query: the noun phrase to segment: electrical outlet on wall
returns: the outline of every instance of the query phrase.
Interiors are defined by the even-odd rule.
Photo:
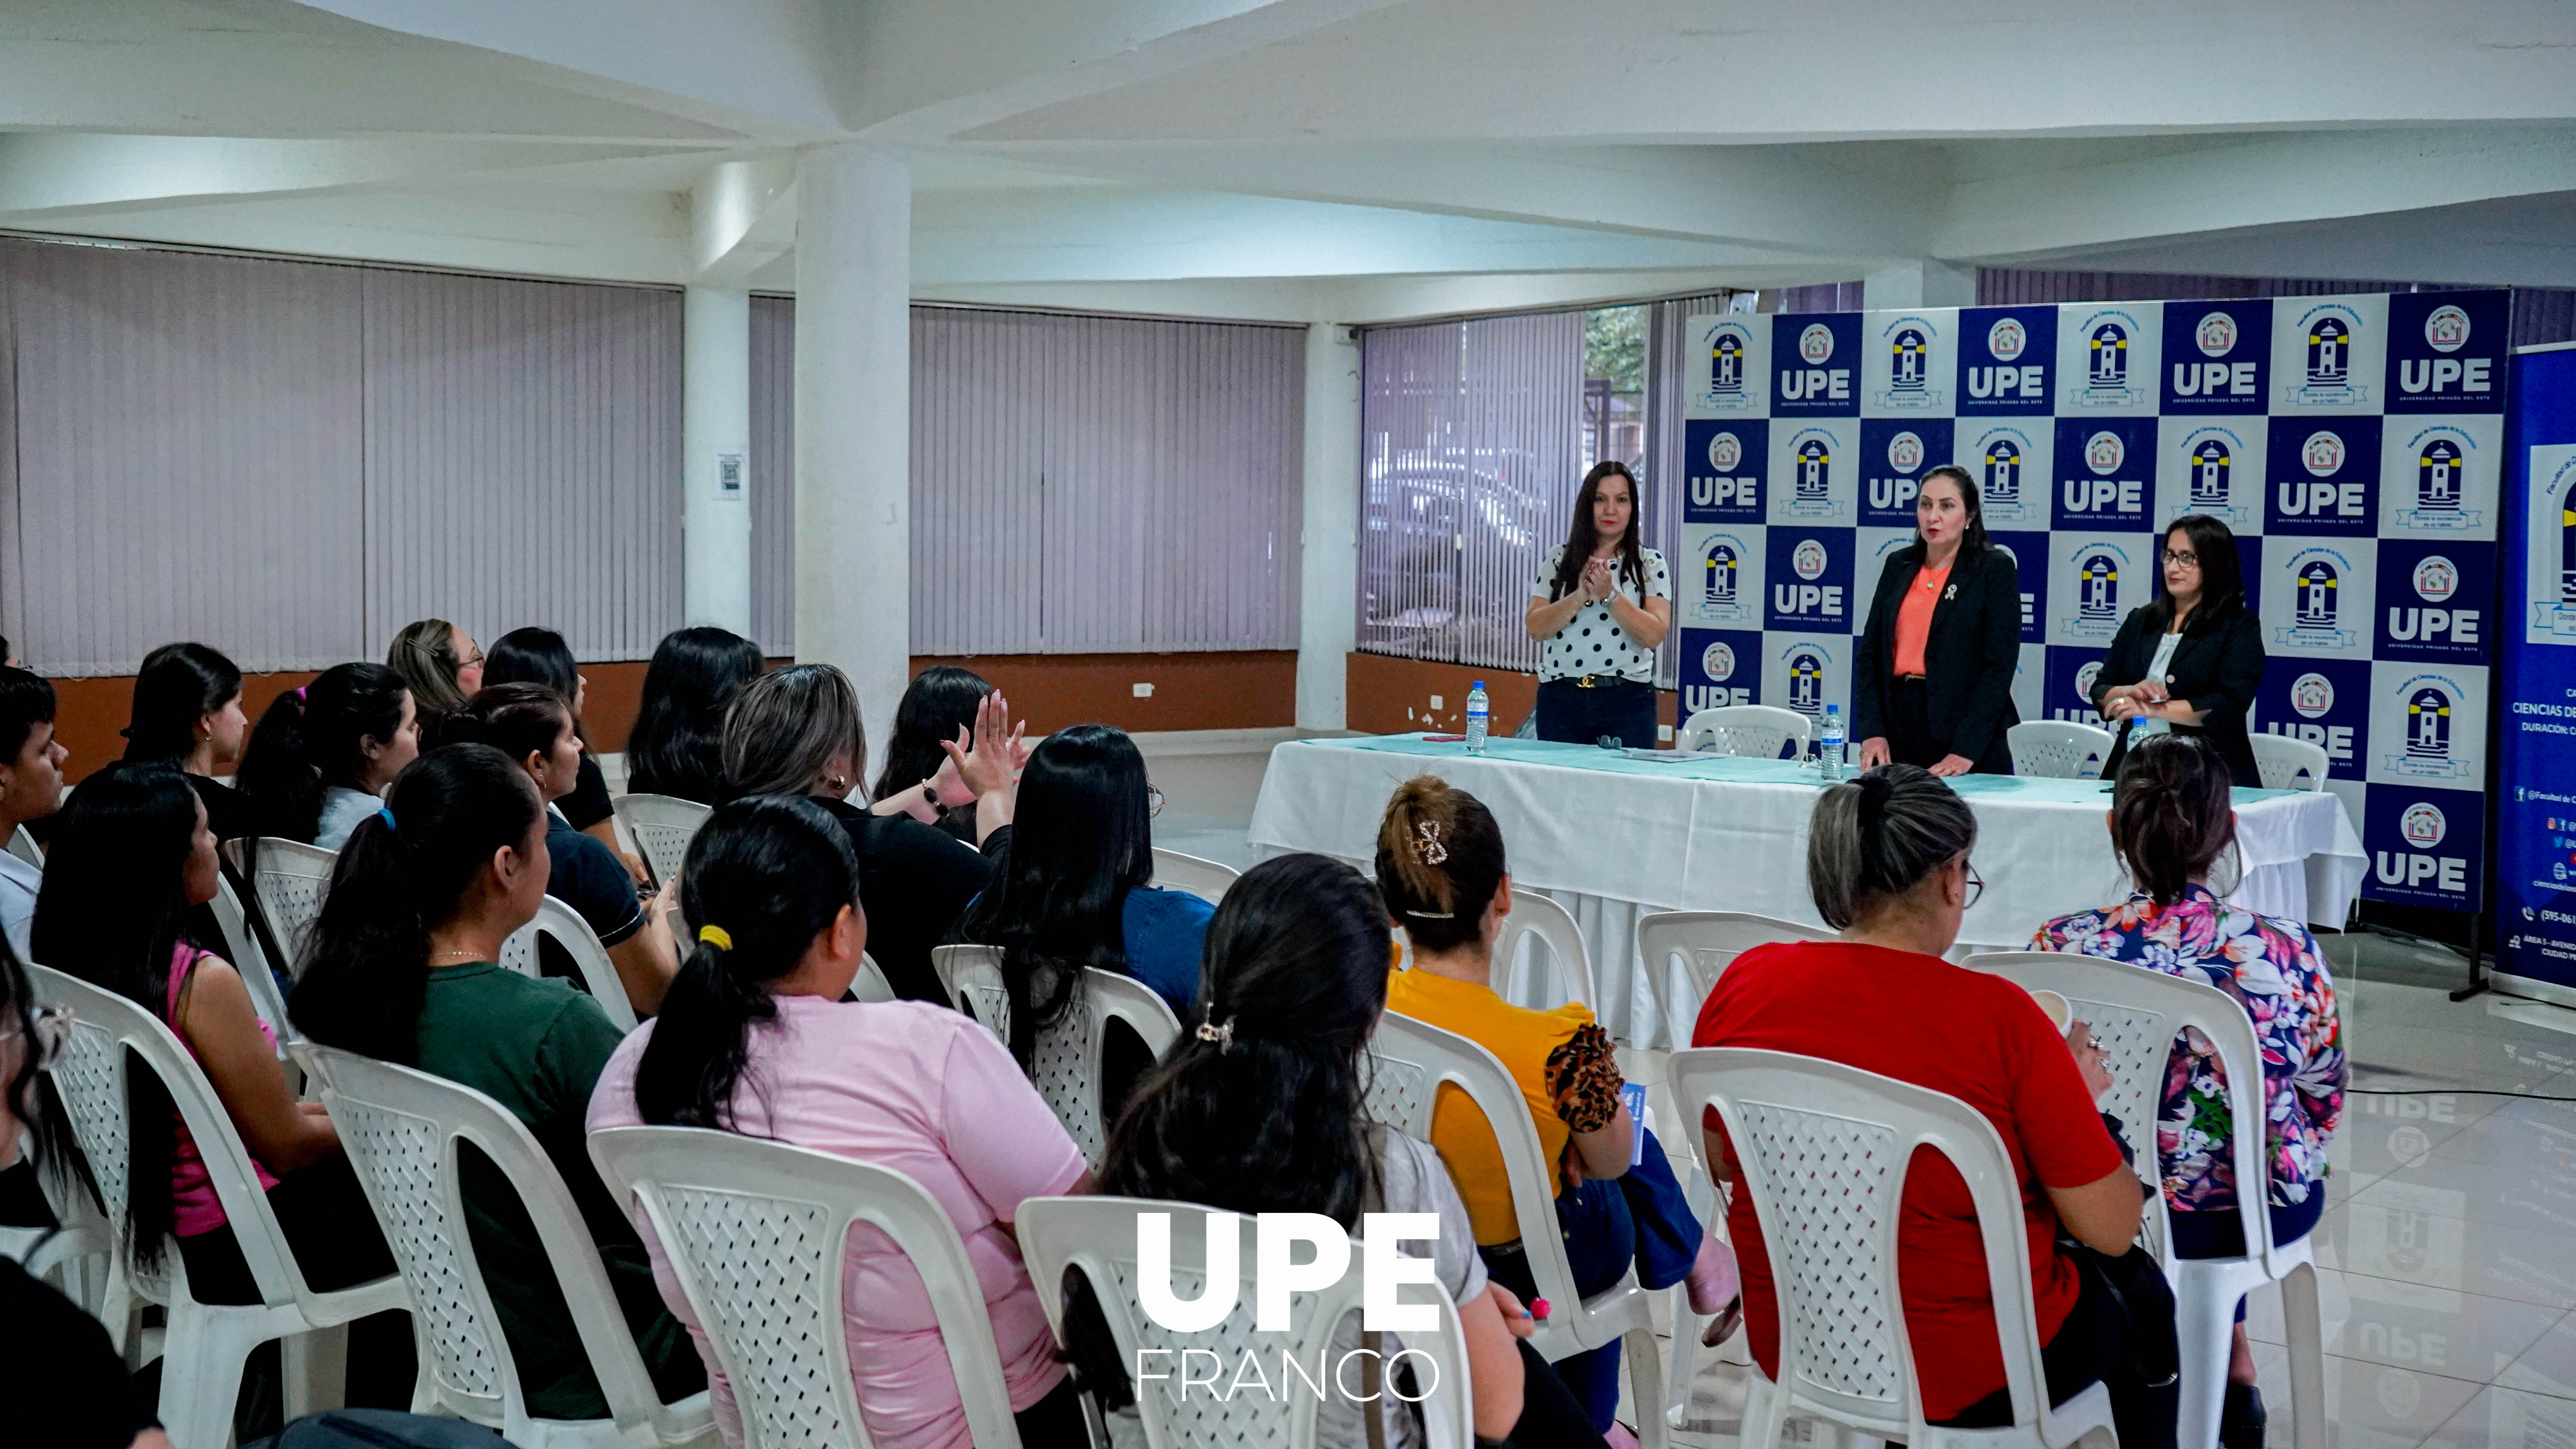
[[[1149,698],[1154,694],[1155,686],[1148,682],[1137,682],[1132,685],[1132,693],[1135,698]]]
[[[1429,708],[1435,712],[1444,708],[1444,697],[1438,694],[1429,695]]]

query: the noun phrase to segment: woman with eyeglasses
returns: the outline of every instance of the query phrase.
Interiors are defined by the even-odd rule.
[[[955,940],[1002,947],[1004,977],[1012,998],[1013,1053],[1027,1064],[1037,1029],[1067,1009],[1081,967],[1096,967],[1130,976],[1150,987],[1185,1019],[1198,992],[1202,949],[1214,906],[1193,894],[1152,886],[1151,818],[1160,810],[1161,797],[1149,784],[1142,755],[1124,731],[1096,723],[1056,731],[1034,749],[1021,776],[1012,836],[995,859],[993,877],[959,920]]]
[[[2143,739],[2168,731],[2201,735],[2220,752],[2235,786],[2259,789],[2261,781],[2250,743],[2246,718],[2268,664],[2259,620],[2245,602],[2237,544],[2225,522],[2197,513],[2177,518],[2163,537],[2160,562],[2161,593],[2126,617],[2097,676],[2093,696],[2098,712],[2121,733],[2101,773],[2113,780],[2127,750]]]
[[[2108,1386],[2122,1449],[2173,1449],[2178,1400],[2169,1371],[2145,1372],[2146,1363],[2174,1364],[2173,1299],[2152,1259],[2134,1247],[2145,1189],[2095,1102],[2113,1084],[2083,1023],[2061,1030],[2022,987],[1942,960],[1981,886],[1969,861],[1977,820],[1963,799],[1920,767],[1892,763],[1826,790],[1813,813],[1807,863],[1811,896],[1838,940],[1757,946],[1731,962],[1704,1003],[1691,1045],[1789,1052],[1844,1064],[1957,1097],[1990,1120],[2011,1158],[2023,1211],[2033,1303],[2050,1401],[2059,1404],[2097,1380]],[[1945,1155],[1917,1155],[1905,1183],[1897,1269],[1924,1417],[1935,1427],[2001,1427],[2012,1420],[1980,1227],[1965,1182]],[[1749,1347],[1764,1371],[1777,1379],[1781,1302],[1751,1193],[1733,1193],[1728,1231],[1740,1263]],[[1743,1174],[1715,1112],[1702,1114],[1706,1159],[1721,1190]]]

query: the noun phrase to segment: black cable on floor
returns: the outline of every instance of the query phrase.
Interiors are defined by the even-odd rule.
[[[2471,1089],[2447,1087],[2398,1089],[2367,1089],[2346,1087],[2345,1095],[2387,1095],[2391,1096],[2456,1095],[2489,1095],[2548,1102],[2576,1102],[2576,1096],[2545,1095],[2504,1089]]]

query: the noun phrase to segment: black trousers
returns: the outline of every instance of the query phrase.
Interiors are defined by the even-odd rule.
[[[2041,1349],[2049,1403],[2059,1405],[2098,1381],[2108,1388],[2120,1449],[2175,1449],[2179,1400],[2175,1301],[2158,1265],[2143,1249],[2134,1248],[2122,1258],[2110,1259],[2088,1249],[2059,1247],[2080,1266],[2081,1295],[2057,1332]],[[2008,1389],[1998,1389],[1955,1417],[1939,1422],[1945,1428],[2007,1427],[2012,1421]]]
[[[1947,731],[1929,718],[1927,685],[1920,677],[1898,677],[1889,682],[1887,733],[1892,762],[1918,765],[1927,769],[1951,753]],[[1973,773],[2012,774],[2012,767],[2008,743],[2000,734],[1974,762]]]
[[[1545,680],[1538,687],[1535,728],[1538,739],[1594,745],[1604,737],[1615,737],[1628,747],[1654,749],[1658,742],[1657,694],[1649,682],[1602,679],[1587,689],[1574,679]]]
[[[309,1287],[325,1291],[348,1288],[395,1272],[395,1264],[348,1160],[336,1156],[288,1175],[268,1191],[268,1200]],[[347,1402],[353,1406],[408,1409],[417,1366],[409,1311],[396,1309],[351,1323],[345,1383]],[[192,1294],[202,1303],[251,1304],[259,1295],[231,1223],[178,1241]],[[276,1430],[283,1406],[277,1344],[270,1342],[254,1353],[246,1371],[236,1414],[236,1436],[242,1443]]]

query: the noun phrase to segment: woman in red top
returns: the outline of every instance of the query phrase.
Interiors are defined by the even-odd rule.
[[[2173,1307],[2170,1292],[2144,1253],[2133,1250],[2145,1192],[2093,1101],[2110,1083],[2086,1031],[2070,1046],[2029,995],[2009,981],[1944,962],[1966,907],[1982,887],[1968,861],[1976,823],[1964,801],[1923,769],[1903,764],[1881,766],[1825,792],[1811,824],[1808,870],[1812,897],[1839,940],[1762,946],[1730,963],[1703,1006],[1692,1044],[1793,1052],[1857,1067],[1955,1096],[1989,1117],[2009,1152],[2021,1189],[2039,1331],[2052,1403],[2098,1380],[2110,1386],[2122,1449],[2171,1449],[2175,1436]],[[1909,1168],[1899,1240],[1899,1274],[1924,1416],[1951,1427],[1998,1427],[2011,1421],[1981,1239],[1965,1184],[1948,1158],[1926,1151]],[[1778,1372],[1779,1301],[1749,1193],[1733,1196],[1728,1227],[1739,1258],[1750,1347],[1767,1374]],[[1709,1160],[1722,1184],[1738,1171],[1714,1113],[1705,1116]]]

